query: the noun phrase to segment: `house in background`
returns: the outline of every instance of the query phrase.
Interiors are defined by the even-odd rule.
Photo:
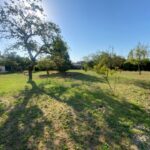
[[[5,66],[0,66],[0,74],[2,72],[6,72]]]
[[[82,66],[83,62],[84,61],[79,61],[75,63],[72,63],[73,70],[74,69],[83,69],[83,64]]]

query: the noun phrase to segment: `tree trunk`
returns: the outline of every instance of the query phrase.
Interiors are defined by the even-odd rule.
[[[141,75],[141,71],[140,64],[138,64],[138,67],[139,75]]]
[[[49,76],[49,70],[47,68],[46,73],[47,71],[47,76]]]
[[[29,75],[28,81],[32,81],[32,73],[34,65],[30,65],[29,68],[28,73],[28,77]]]

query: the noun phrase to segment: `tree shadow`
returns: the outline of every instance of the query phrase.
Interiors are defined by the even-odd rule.
[[[14,74],[22,75],[20,74],[24,75],[23,74],[22,72],[7,72],[1,73],[0,71],[0,76],[9,75],[16,75]]]
[[[3,104],[1,102],[0,104],[0,116],[5,112],[5,108]]]
[[[135,86],[141,87],[141,88],[145,89],[149,89],[150,91],[150,81],[138,80],[134,80],[133,82]]]
[[[45,94],[60,102],[65,103],[73,108],[76,118],[75,120],[70,117],[70,121],[68,121],[68,128],[66,132],[69,134],[71,139],[82,149],[96,149],[99,145],[103,145],[106,141],[113,149],[121,148],[119,149],[130,149],[132,144],[136,146],[140,149],[144,149],[146,150],[150,149],[150,112],[148,112],[136,105],[129,102],[124,98],[113,97],[101,89],[97,90],[90,90],[78,88],[80,89],[73,91],[73,94],[69,97],[65,97],[65,93],[71,90],[72,87],[67,88],[62,86],[57,86],[54,88],[48,88],[44,89],[44,85],[43,84],[38,87],[42,89]],[[105,125],[101,125],[101,121],[99,121],[100,117],[103,121],[104,118]]]
[[[0,127],[0,145],[2,145],[4,149],[22,149],[22,147],[25,149],[37,149],[38,143],[43,136],[44,132],[44,127],[53,128],[53,123],[43,116],[43,113],[40,108],[36,105],[28,105],[30,100],[34,97],[38,97],[41,95],[46,95],[55,101],[65,104],[73,109],[73,112],[67,111],[69,117],[66,121],[61,123],[65,126],[64,130],[74,145],[73,149],[97,149],[102,147],[103,145],[108,144],[111,149],[121,149],[128,150],[132,144],[137,146],[139,149],[143,149],[147,150],[150,149],[150,114],[143,109],[136,105],[129,102],[124,98],[113,97],[101,89],[84,89],[79,86],[73,87],[75,86],[66,87],[62,85],[46,86],[50,84],[49,82],[44,82],[38,85],[34,82],[30,82],[32,89],[27,88],[21,92],[19,97],[23,97],[9,113],[5,123]],[[54,149],[62,148],[61,145],[55,145],[55,144],[50,134],[46,143],[46,149],[50,149],[51,146]],[[60,141],[65,145],[67,141]],[[55,134],[54,130],[51,134]],[[61,118],[58,119],[61,121]]]
[[[150,89],[150,80],[148,81],[140,79],[128,79],[124,77],[118,77],[120,78],[119,83],[126,84],[133,84],[138,87],[145,89]]]
[[[26,87],[25,90],[21,91],[19,95],[15,98],[17,99],[16,104],[8,113],[8,117],[5,122],[0,127],[0,149],[13,149],[17,150],[24,149],[37,149],[37,144],[40,140],[40,139],[43,135],[45,125],[51,126],[51,122],[47,121],[43,116],[43,113],[40,108],[36,105],[28,105],[30,100],[35,95],[33,94],[39,93],[39,90],[36,85],[35,82],[29,82],[32,86],[32,88],[30,89]]]
[[[49,75],[40,75],[40,78],[51,78],[62,77],[66,79],[70,79],[83,81],[90,82],[105,82],[103,79],[98,77],[87,74],[76,72],[70,72],[62,73],[56,72],[58,73],[54,73]]]
[[[129,102],[124,98],[119,99],[114,97],[112,98],[111,96],[107,95],[104,93],[95,92],[95,98],[99,98],[97,97],[104,95],[102,96],[106,99],[102,102],[106,110],[106,112],[104,115],[104,117],[108,127],[111,130],[106,131],[105,136],[110,138],[107,139],[107,141],[111,141],[112,142],[108,142],[111,146],[114,142],[116,145],[120,145],[121,150],[122,149],[130,149],[130,147],[127,147],[127,144],[136,145],[139,149],[143,149],[146,150],[150,149],[150,112],[147,111],[137,105],[133,104]],[[126,143],[125,140],[129,140]]]

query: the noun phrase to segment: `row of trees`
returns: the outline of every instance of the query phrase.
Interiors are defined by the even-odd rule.
[[[22,57],[18,55],[14,52],[10,52],[12,53],[5,53],[2,55],[0,55],[0,65],[5,66],[6,70],[12,72],[18,71],[22,71],[27,69],[27,65],[28,66],[30,65],[30,61],[28,57]]]
[[[90,69],[91,69],[97,73],[97,74],[101,75],[109,87],[111,94],[115,95],[116,93],[116,86],[119,79],[119,78],[116,73],[119,69],[121,71],[122,69],[127,70],[133,70],[133,65],[136,66],[135,70],[138,70],[140,75],[141,75],[141,70],[143,69],[143,65],[144,66],[148,67],[146,69],[150,71],[150,65],[149,52],[148,47],[139,43],[135,48],[130,51],[127,59],[124,58],[124,57],[117,55],[113,52],[106,51],[102,51],[88,57],[85,57],[83,64],[84,70],[86,71]],[[113,75],[113,79],[114,77],[113,84],[111,78]]]
[[[145,44],[138,43],[138,45],[133,49],[129,52],[128,57],[126,60],[124,57],[117,55],[113,52],[106,51],[102,51],[90,56],[84,58],[84,61],[83,66],[85,71],[90,69],[94,69],[95,66],[99,66],[99,68],[105,66],[110,69],[117,69],[133,71],[139,71],[139,73],[140,75],[142,70],[149,71],[150,71],[150,66],[149,51],[148,46],[144,45]]]
[[[60,72],[64,72],[71,68],[71,63],[70,58],[68,53],[68,49],[67,45],[61,38],[57,38],[52,42],[51,49],[48,51],[51,51],[51,54],[49,55],[45,55],[41,58],[38,58],[36,62],[35,69],[38,70],[46,70],[47,72],[47,74],[49,74],[49,70],[57,70]],[[1,55],[0,56],[0,65],[4,65],[7,71],[15,72],[18,71],[23,71],[28,69],[28,68],[32,62],[31,61],[28,57],[23,57],[16,54],[16,52],[12,52],[8,53],[8,52]]]
[[[99,68],[105,66],[109,68],[110,69],[118,69],[134,71],[139,71],[139,74],[141,74],[141,70],[150,70],[150,62],[149,58],[148,49],[145,45],[138,44],[138,46],[130,51],[127,59],[121,56],[116,55],[115,53],[104,51],[95,54],[89,57],[85,57],[84,61],[83,62],[83,67],[86,71],[90,69],[94,69],[94,68],[97,64]],[[51,50],[51,55],[45,55],[47,56],[41,58],[36,61],[36,70],[46,70],[48,75],[49,74],[49,70],[57,70],[61,72],[64,72],[73,67],[72,66],[72,65],[69,57],[67,44],[60,38],[56,38],[52,43]],[[22,57],[13,52],[9,53],[6,53],[0,56],[0,65],[5,65],[7,71],[22,71],[26,69],[28,69],[28,66],[31,64],[31,60],[27,57]]]

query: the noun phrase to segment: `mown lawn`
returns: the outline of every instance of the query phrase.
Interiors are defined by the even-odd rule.
[[[118,74],[119,79],[117,85],[116,96],[113,96],[103,78],[93,72],[75,71],[69,71],[66,76],[58,73],[52,74],[48,77],[44,74],[46,72],[34,73],[34,81],[27,84],[27,77],[22,74],[6,74],[0,75],[0,150],[25,150],[29,149],[36,150],[47,150],[51,149],[58,150],[65,150],[67,149],[72,150],[76,149],[91,150],[150,150],[150,72],[144,72],[140,77],[137,72],[123,72]],[[112,83],[114,80],[112,77]]]

